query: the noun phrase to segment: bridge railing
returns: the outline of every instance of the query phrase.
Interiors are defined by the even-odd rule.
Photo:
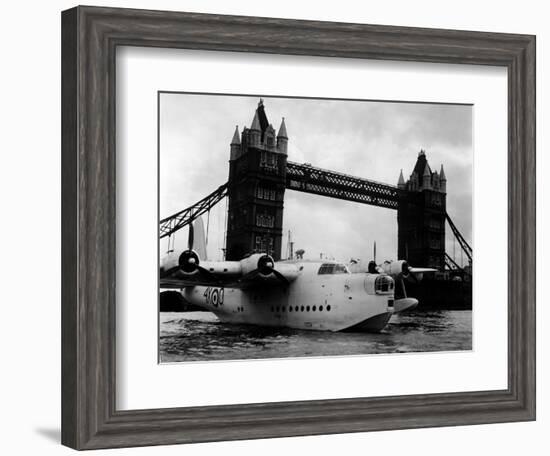
[[[397,187],[370,180],[365,179],[312,166],[308,164],[301,164],[293,162],[287,162],[286,177],[286,187],[293,190],[341,199],[394,209],[397,209],[400,193]]]
[[[193,205],[186,208],[170,216],[160,220],[159,233],[159,238],[161,239],[171,235],[184,227],[201,215],[208,211],[227,195],[228,183],[225,183],[201,200]]]

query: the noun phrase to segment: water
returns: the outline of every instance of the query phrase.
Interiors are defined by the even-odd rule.
[[[315,331],[307,331],[285,328],[269,328],[246,325],[222,324],[213,313],[208,312],[160,313],[160,361],[168,362],[279,358],[313,356],[445,351],[472,350],[472,311],[414,311],[394,315],[382,333],[338,333]]]

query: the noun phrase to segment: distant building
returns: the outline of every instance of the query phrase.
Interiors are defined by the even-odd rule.
[[[228,202],[228,219],[226,249],[226,260],[239,260],[245,255],[255,252],[267,253],[273,256],[275,260],[280,260],[281,254],[284,196],[285,189],[288,139],[285,122],[283,117],[278,133],[268,121],[262,100],[260,100],[252,121],[250,128],[245,127],[240,135],[237,125],[230,147]]]
[[[445,263],[446,186],[447,182],[442,164],[439,173],[431,170],[426,157],[425,151],[421,150],[409,179],[405,182],[402,169],[398,179],[398,187],[403,193],[399,199],[398,214],[398,258],[407,260],[411,265],[437,268],[443,271]]]

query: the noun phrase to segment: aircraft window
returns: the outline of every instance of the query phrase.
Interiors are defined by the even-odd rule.
[[[277,313],[278,312],[279,312],[280,309],[278,305],[276,308]]]
[[[341,264],[327,263],[326,264],[322,264],[318,272],[318,274],[344,274],[349,273],[349,272],[345,265]]]
[[[301,310],[303,313],[304,309],[304,306],[301,306]]]
[[[321,306],[323,305],[319,306],[319,311],[323,311],[323,306]]]
[[[295,306],[295,311],[298,312],[299,308],[298,306]]]
[[[345,265],[341,264],[336,264],[334,270],[333,274],[343,274],[348,273],[348,271]]]
[[[307,310],[309,313],[310,309],[310,306],[307,306],[306,308],[306,312]]]
[[[316,306],[313,306],[312,309],[312,311],[316,311]]]
[[[331,306],[329,305],[328,304],[326,310],[329,311],[331,310]]]
[[[292,312],[292,306],[289,306],[288,311],[291,312]]]
[[[335,265],[331,263],[325,263],[327,264],[322,264],[318,272],[318,274],[333,274],[334,269]]]
[[[394,284],[394,283],[393,279],[389,276],[383,275],[381,275],[376,278],[375,283],[375,289],[376,293],[389,293],[393,292]]]

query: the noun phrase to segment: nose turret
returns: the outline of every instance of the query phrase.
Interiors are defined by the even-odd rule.
[[[394,292],[394,281],[391,276],[382,273],[377,275],[367,274],[364,280],[364,286],[365,290],[368,294],[375,295],[392,295]]]

